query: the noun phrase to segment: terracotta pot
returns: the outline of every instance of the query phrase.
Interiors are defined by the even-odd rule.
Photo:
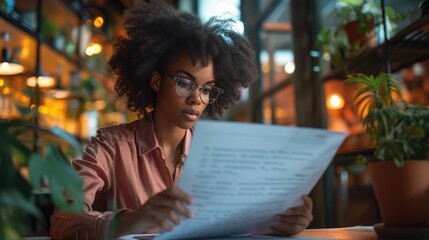
[[[357,20],[349,22],[348,23],[344,25],[344,30],[346,33],[349,43],[352,44],[359,43],[359,47],[371,46],[375,46],[376,44],[374,25],[374,21],[371,17],[366,24],[368,24],[368,28],[367,31],[363,32],[359,29],[359,25],[361,24],[361,20]]]
[[[381,213],[385,227],[427,226],[429,219],[429,160],[409,160],[401,167],[397,167],[393,161],[373,162],[369,164],[375,194]]]

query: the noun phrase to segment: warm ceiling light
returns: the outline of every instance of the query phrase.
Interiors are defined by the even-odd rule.
[[[54,90],[52,90],[48,92],[49,96],[53,97],[51,98],[59,99],[63,99],[68,98],[71,94],[72,93],[68,90],[52,89]]]
[[[99,16],[100,17],[96,17],[93,22],[94,27],[99,28],[101,28],[102,27],[104,23],[104,19],[103,18]]]
[[[39,76],[37,79],[37,83],[40,89],[41,88],[47,88],[51,87],[55,85],[55,79],[50,76],[46,75],[42,75],[44,76]],[[26,85],[33,88],[36,87],[36,76],[33,76],[26,79]]]
[[[63,99],[67,98],[71,95],[71,91],[65,88],[62,84],[61,71],[62,73],[62,67],[63,66],[59,65],[57,67],[56,86],[47,92],[46,95],[55,99]]]
[[[12,93],[12,89],[9,87],[4,87],[1,92],[3,96],[4,95],[10,95],[8,94]]]
[[[96,43],[93,43],[91,44],[87,47],[85,53],[86,51],[87,56],[91,56],[97,54],[99,54],[102,50],[102,46],[100,44]]]
[[[92,45],[93,50],[94,54],[97,54],[101,52],[102,50],[102,48],[100,44],[96,43]]]
[[[0,70],[0,75],[14,75],[22,73],[24,71],[24,67],[21,65],[17,63],[9,62],[4,62],[6,61],[2,62],[1,61]]]
[[[345,104],[344,101],[344,100],[341,95],[337,94],[333,94],[328,98],[327,103],[328,110],[329,109],[339,109],[343,108]]]
[[[295,70],[295,66],[294,62],[289,62],[287,63],[286,63],[284,67],[284,71],[289,74],[292,74]]]
[[[0,75],[14,75],[22,73],[24,71],[24,67],[20,64],[15,61],[12,56],[9,49],[6,46],[6,44],[9,40],[11,35],[7,32],[3,32],[5,33],[2,33],[1,39],[5,44],[5,46],[2,48],[0,62]]]

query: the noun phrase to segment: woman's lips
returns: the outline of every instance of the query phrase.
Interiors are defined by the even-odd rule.
[[[184,114],[185,118],[186,118],[191,121],[194,121],[198,119],[199,118],[200,112],[197,110],[186,110],[181,112]]]

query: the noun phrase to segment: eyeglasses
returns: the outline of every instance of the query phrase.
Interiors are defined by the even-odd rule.
[[[193,81],[184,77],[174,76],[169,74],[165,74],[168,76],[173,80],[176,82],[176,93],[180,96],[185,98],[189,97],[194,94],[195,90],[199,87],[200,87],[200,99],[206,104],[210,104],[216,101],[220,94],[225,92],[224,91],[224,90],[215,86],[211,86],[207,85],[201,86],[198,85]]]

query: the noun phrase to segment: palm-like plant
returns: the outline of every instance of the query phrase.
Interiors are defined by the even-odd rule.
[[[350,74],[347,79],[346,82],[358,85],[358,90],[354,98],[355,106],[362,121],[365,129],[370,136],[371,140],[371,146],[374,150],[375,157],[379,160],[393,160],[397,166],[402,166],[405,160],[410,160],[429,159],[429,107],[418,105],[408,105],[402,98],[397,79],[391,74],[381,74],[377,76],[369,76],[362,74]],[[395,101],[394,95],[399,98]]]

